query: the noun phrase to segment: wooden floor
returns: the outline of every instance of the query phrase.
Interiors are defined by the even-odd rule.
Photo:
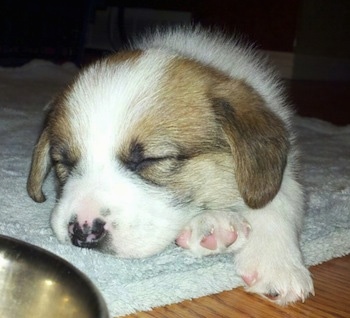
[[[149,312],[143,312],[125,317],[132,318],[138,317],[141,318],[192,318],[196,317],[211,318],[256,317],[281,318],[293,317],[328,318],[339,317],[350,318],[350,255],[348,255],[310,268],[314,279],[315,291],[316,295],[307,299],[304,303],[299,303],[284,307],[280,307],[258,297],[258,296],[247,294],[240,288],[235,290],[180,303],[159,308]]]

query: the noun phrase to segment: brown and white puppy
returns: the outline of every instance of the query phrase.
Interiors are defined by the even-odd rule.
[[[296,155],[290,123],[291,115],[275,75],[257,53],[217,33],[206,32],[198,28],[179,28],[161,32],[157,32],[137,41],[130,50],[114,54],[95,63],[83,70],[70,86],[53,100],[43,131],[35,148],[28,183],[28,193],[37,202],[45,201],[41,186],[52,165],[55,170],[59,186],[57,203],[52,213],[52,228],[60,241],[83,247],[96,247],[121,257],[144,257],[160,252],[173,241],[199,256],[224,252],[235,252],[234,262],[249,291],[267,296],[282,304],[306,298],[314,290],[310,274],[303,264],[298,238],[303,216],[303,194],[295,175]]]

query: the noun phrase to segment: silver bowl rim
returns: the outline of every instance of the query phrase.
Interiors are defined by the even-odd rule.
[[[59,256],[45,249],[35,245],[19,239],[11,237],[6,235],[0,234],[0,248],[5,245],[12,245],[13,248],[17,247],[23,250],[27,253],[34,253],[48,259],[52,262],[57,262],[64,267],[70,272],[74,273],[90,290],[94,296],[95,296],[99,314],[98,318],[108,318],[110,317],[108,309],[105,301],[101,294],[97,288],[89,278],[81,271],[72,264],[66,260]]]

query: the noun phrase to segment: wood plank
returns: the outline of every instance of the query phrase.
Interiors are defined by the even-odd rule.
[[[295,317],[324,318],[343,317],[350,318],[350,255],[344,257],[332,260],[320,265],[309,268],[314,278],[316,296],[308,298],[304,303],[298,303],[283,307],[278,306],[255,295],[244,292],[242,288],[238,288],[231,291],[187,301],[180,303],[154,309],[153,311],[136,313],[136,314],[125,316],[125,318],[186,318],[203,317],[207,318],[256,317],[282,318]]]

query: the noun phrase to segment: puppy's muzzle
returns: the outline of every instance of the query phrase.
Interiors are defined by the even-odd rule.
[[[91,225],[86,221],[82,225],[75,221],[69,223],[68,227],[68,231],[72,244],[84,248],[95,248],[99,246],[105,237],[107,232],[105,229],[105,222],[98,218],[93,221]]]

